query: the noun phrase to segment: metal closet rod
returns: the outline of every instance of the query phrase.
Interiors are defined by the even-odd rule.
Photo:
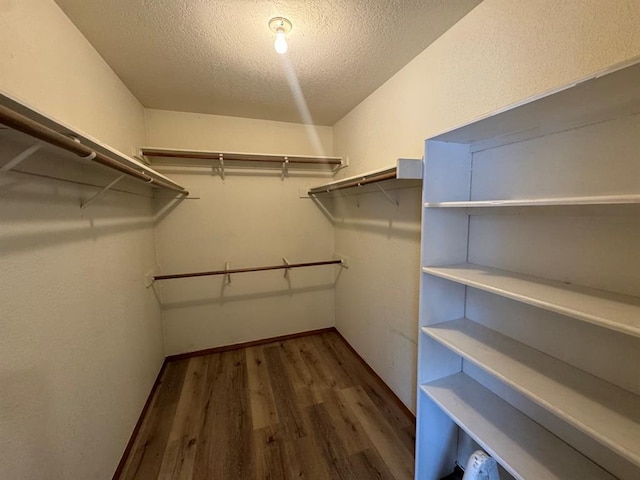
[[[276,163],[281,164],[284,162],[303,164],[341,165],[341,160],[334,157],[313,157],[278,155],[254,154],[219,152],[204,152],[162,149],[146,148],[142,148],[141,153],[145,156],[158,157],[199,159],[210,160],[220,160],[258,162]]]
[[[0,123],[4,125],[79,156],[138,179],[155,186],[187,195],[189,193],[184,188],[161,179],[152,177],[143,171],[123,164],[74,140],[3,105],[0,105]]]
[[[222,275],[272,270],[278,270],[326,265],[337,264],[342,264],[342,260],[338,259],[336,260],[290,264],[285,264],[270,266],[245,268],[213,271],[163,275],[153,276],[153,281],[163,280],[194,277]]]
[[[395,169],[391,172],[383,172],[379,174],[373,174],[361,177],[361,178],[331,185],[320,186],[312,188],[307,192],[310,194],[325,193],[334,191],[378,182],[397,178],[397,173]]]

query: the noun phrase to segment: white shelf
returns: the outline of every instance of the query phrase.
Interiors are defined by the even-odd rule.
[[[181,189],[182,187],[169,178],[150,168],[139,161],[115,149],[93,137],[59,120],[40,111],[36,108],[32,106],[26,101],[0,90],[0,104],[54,131],[64,135],[78,140],[78,142],[94,150],[127,167],[141,171],[148,176],[165,182]],[[91,164],[90,161],[83,160],[75,155],[65,152],[64,155],[87,164]],[[19,134],[16,132],[10,135],[20,136],[24,134]],[[63,150],[56,147],[55,150],[61,152],[65,151]]]
[[[493,293],[505,297],[617,331],[640,337],[640,298],[591,288],[574,285],[472,264],[462,264],[442,267],[424,267],[423,271],[428,274]]]
[[[503,381],[532,400],[625,458],[640,466],[640,397],[558,360],[468,319],[464,318],[422,328],[422,332]]]
[[[422,391],[506,469],[512,475],[520,480],[555,479],[559,480],[576,479],[602,479],[613,480],[613,477],[567,444],[462,372],[421,386]]]
[[[421,184],[423,164],[421,159],[397,159],[395,165],[375,170],[331,182],[309,189],[309,195],[324,194],[330,194],[335,191],[354,187],[365,188],[372,184],[384,181],[389,185],[392,182],[400,183],[407,187],[412,186],[417,186]]]
[[[424,208],[477,208],[500,207],[525,207],[548,206],[593,206],[616,205],[629,205],[640,204],[640,194],[622,194],[619,195],[585,196],[550,198],[528,199],[492,200],[466,201],[438,202],[428,202],[424,204]]]
[[[631,180],[636,178],[637,128],[640,117],[640,56],[495,112],[426,140],[423,184],[422,267],[419,310],[417,439],[416,444],[416,478],[436,480],[447,473],[454,461],[465,463],[472,447],[469,435],[518,478],[547,479],[640,478],[640,394],[637,390],[640,330],[640,293],[633,244],[640,230],[635,220],[640,212],[640,190]],[[472,379],[478,379],[516,396],[512,406]],[[492,320],[489,329],[466,318],[439,323],[479,311]],[[588,281],[590,272],[602,270],[602,275],[625,286]],[[527,336],[507,337],[505,329],[527,330]],[[572,251],[562,264],[552,261],[559,251]],[[469,251],[474,259],[507,270],[469,264]],[[494,295],[475,295],[468,286]],[[589,287],[562,282],[568,278]],[[533,272],[538,277],[509,271]]]
[[[477,151],[497,146],[521,141],[569,129],[640,113],[640,64],[637,57],[630,61],[578,80],[572,84],[529,98],[479,119],[431,138],[430,140],[469,144],[471,151]]]

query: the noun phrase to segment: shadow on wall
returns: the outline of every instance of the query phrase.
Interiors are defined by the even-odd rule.
[[[397,204],[386,198],[382,192],[369,192],[361,194],[357,194],[357,188],[345,190],[345,194],[334,198],[318,196],[314,200],[325,215],[333,224],[336,229],[346,229],[367,232],[392,238],[411,240],[419,239],[420,235],[421,209],[421,187],[412,187],[388,191],[389,195]]]
[[[85,210],[81,210],[80,203],[96,193],[97,189],[30,178],[25,181],[21,178],[12,178],[0,185],[0,243],[3,255],[47,247],[74,243],[143,229],[152,228],[153,224],[148,198],[113,191]],[[135,201],[136,208],[131,207]]]
[[[192,307],[216,305],[222,306],[226,303],[231,302],[257,300],[282,296],[292,296],[297,294],[301,294],[334,289],[335,283],[314,286],[284,289],[255,293],[232,295],[225,295],[223,286],[220,296],[213,297],[194,299],[186,301],[172,302],[160,302],[163,310],[168,310]],[[154,284],[154,291],[156,291],[156,297],[160,299],[161,297],[157,289]]]
[[[181,204],[186,199],[181,195],[175,196],[170,193],[168,194],[158,194],[154,199],[152,203],[153,213],[153,223],[155,227],[170,213]]]
[[[146,218],[136,218],[115,222],[110,222],[103,225],[96,225],[93,219],[86,219],[76,225],[66,225],[59,228],[49,226],[40,230],[21,233],[13,233],[4,231],[7,224],[3,222],[3,231],[0,235],[0,248],[4,254],[22,252],[44,247],[69,244],[84,241],[88,239],[96,239],[131,231],[143,230],[152,226],[151,220]]]

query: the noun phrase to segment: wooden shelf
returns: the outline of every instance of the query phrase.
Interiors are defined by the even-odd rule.
[[[630,461],[640,466],[640,397],[521,343],[470,320],[464,318],[421,328],[424,333],[496,377],[564,420]]]
[[[505,297],[617,331],[640,337],[640,298],[591,288],[574,285],[472,264],[462,264],[442,267],[423,267],[425,273],[493,293]]]
[[[465,201],[443,202],[428,202],[424,204],[424,208],[480,208],[503,207],[525,207],[548,206],[594,206],[617,205],[629,205],[640,204],[640,194],[622,194],[618,195],[588,196],[553,198],[527,199],[495,200]]]
[[[367,185],[384,181],[407,180],[412,180],[415,182],[407,186],[419,185],[422,178],[422,160],[418,159],[398,159],[396,165],[345,178],[309,189],[308,195],[327,194],[339,190],[355,187],[363,187]]]
[[[567,444],[462,372],[421,386],[422,391],[505,468],[508,472],[519,480],[544,479],[566,480],[571,479],[602,479],[613,480],[613,477]]]
[[[334,171],[342,166],[342,158],[326,156],[309,156],[278,154],[244,153],[198,150],[174,149],[151,147],[141,147],[141,154],[150,161],[151,165],[160,166],[191,167],[217,167],[223,165],[229,168],[247,167],[252,168],[282,168],[284,163],[289,168],[301,169],[322,168]]]

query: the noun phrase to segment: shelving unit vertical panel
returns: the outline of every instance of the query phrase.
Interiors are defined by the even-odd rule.
[[[459,430],[456,424],[431,400],[418,388],[417,408],[419,421],[416,440],[416,478],[438,479],[450,473],[456,459]],[[438,201],[452,199],[469,200],[471,181],[471,156],[468,145],[435,141],[426,143],[423,182],[423,201]],[[421,265],[438,265],[466,262],[469,218],[465,211],[444,211],[423,209]],[[419,327],[464,316],[466,286],[421,273]],[[462,358],[425,335],[418,334],[418,384],[452,375],[462,370]]]
[[[419,339],[422,349],[418,352],[419,361],[425,365],[425,368],[421,369],[419,373],[419,385],[433,381],[458,373],[463,370],[463,359],[451,350],[433,339],[421,333]]]
[[[417,432],[421,433],[416,439],[416,458],[415,479],[437,480],[451,473],[456,458],[459,430],[457,424],[418,387],[418,404],[420,411],[417,422]]]
[[[426,141],[425,150],[423,184],[423,202],[458,201],[470,200],[471,170],[472,155],[467,144],[462,144],[438,141]]]
[[[427,141],[425,149],[423,184],[423,201],[438,201],[451,198],[462,200],[469,200],[471,184],[471,166],[472,158],[467,145],[435,141]],[[448,211],[433,209],[423,209],[421,261],[423,266],[443,265],[466,262],[468,248],[469,218],[465,211]],[[420,327],[425,325],[463,316],[465,299],[465,288],[453,283],[422,274],[421,278]]]
[[[444,279],[423,273],[421,286],[422,290],[422,298],[420,308],[420,328],[424,326],[464,317],[465,311],[466,286]]]
[[[433,209],[424,209],[423,216],[423,238],[422,266],[438,266],[465,263],[467,258],[469,227],[469,217],[465,211],[457,210]]]

